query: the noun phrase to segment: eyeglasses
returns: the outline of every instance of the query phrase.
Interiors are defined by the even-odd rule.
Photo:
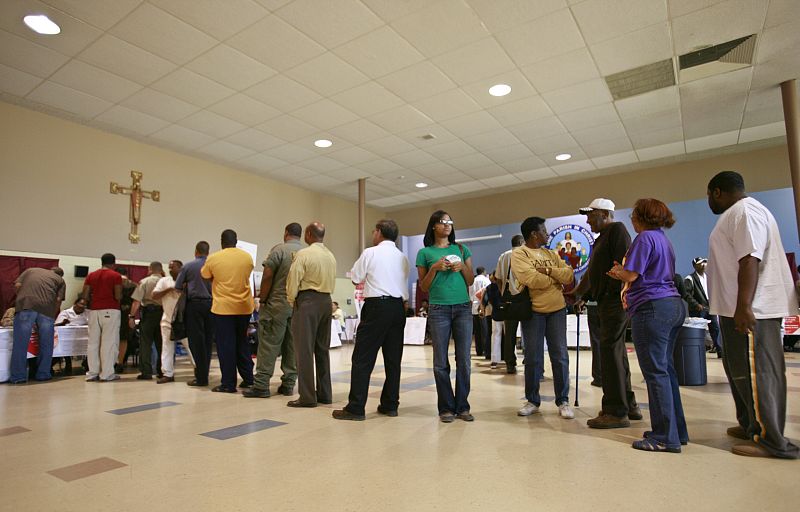
[[[455,223],[451,220],[447,220],[443,219],[444,220],[440,220],[436,223],[440,224],[445,225],[452,225]]]

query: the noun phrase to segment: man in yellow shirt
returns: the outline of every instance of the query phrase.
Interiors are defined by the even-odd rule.
[[[247,330],[250,317],[254,309],[253,295],[249,284],[250,276],[254,266],[252,257],[246,252],[236,247],[237,235],[235,231],[226,228],[221,235],[221,250],[210,255],[201,270],[201,276],[212,281],[212,303],[211,310],[216,337],[217,350],[222,375],[221,384],[211,390],[217,392],[236,393],[236,373],[237,369],[243,380],[241,387],[251,387],[253,383],[253,364],[247,340]]]
[[[332,404],[329,355],[331,331],[332,303],[330,295],[334,290],[335,283],[336,261],[333,255],[323,244],[325,226],[317,221],[306,226],[304,240],[309,246],[296,252],[287,277],[287,300],[293,307],[293,317],[291,328],[297,362],[299,399],[288,402],[288,407],[316,407],[318,403]],[[315,384],[315,364],[316,366],[316,387]]]

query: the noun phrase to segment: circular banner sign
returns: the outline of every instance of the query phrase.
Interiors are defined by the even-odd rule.
[[[587,268],[593,244],[595,239],[591,232],[583,226],[572,224],[566,224],[559,226],[550,233],[548,238],[547,247],[557,252],[562,259],[577,272],[582,272]]]

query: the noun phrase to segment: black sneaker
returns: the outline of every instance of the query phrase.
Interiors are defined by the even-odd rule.
[[[242,395],[247,398],[269,398],[271,395],[269,390],[265,390],[253,387],[251,389],[245,389],[242,393]]]
[[[456,415],[456,418],[467,422],[471,422],[475,419],[473,415],[471,415],[469,411],[465,411]]]
[[[440,413],[439,418],[441,422],[446,423],[450,423],[454,422],[455,418],[455,416],[452,412],[446,411],[447,412]]]
[[[292,396],[294,393],[293,388],[294,390],[294,386],[289,387],[282,385],[277,389],[277,393],[282,395],[285,396]]]
[[[331,413],[333,418],[339,420],[364,421],[366,416],[362,415],[357,415],[350,412],[345,409],[341,409],[339,410],[335,410]]]
[[[398,416],[398,412],[396,409],[392,410],[387,409],[382,406],[383,405],[378,405],[377,410],[378,413],[387,416],[392,417],[396,417]]]

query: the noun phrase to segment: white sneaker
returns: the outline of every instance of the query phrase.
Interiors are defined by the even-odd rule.
[[[524,406],[517,411],[518,416],[529,416],[533,414],[539,413],[539,407],[527,401]]]
[[[558,406],[560,416],[565,419],[574,419],[574,413],[573,409],[569,405],[569,404],[565,402]]]

